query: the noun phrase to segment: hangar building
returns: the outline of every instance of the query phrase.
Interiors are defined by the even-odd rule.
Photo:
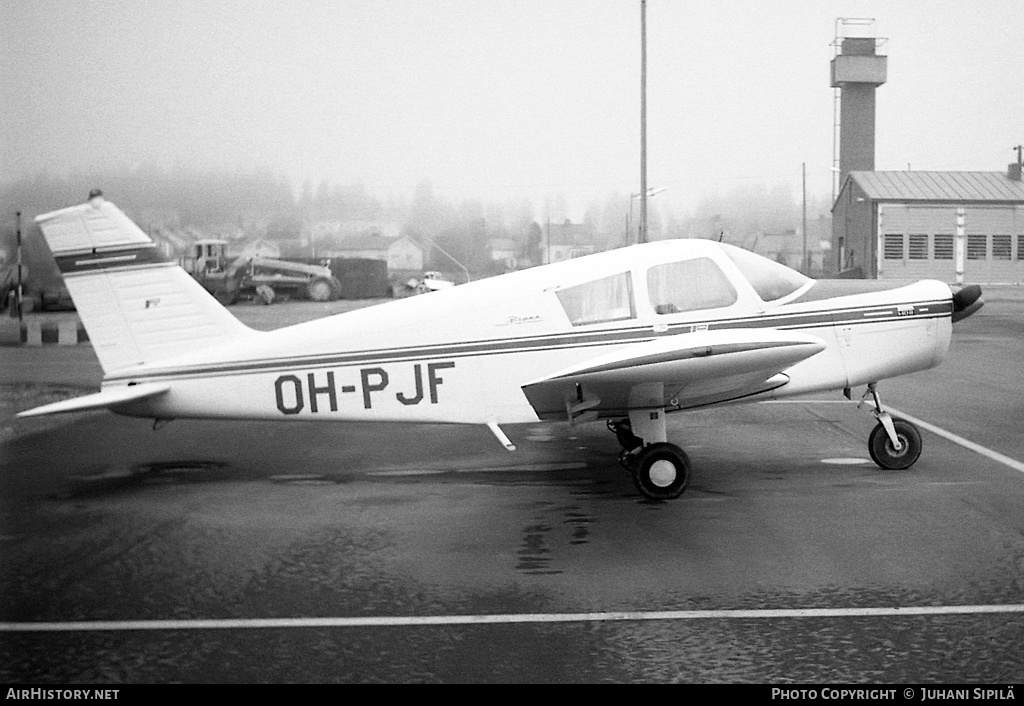
[[[888,279],[933,278],[952,283],[956,278],[956,241],[959,227],[964,237],[963,279],[969,283],[1024,282],[1024,185],[1019,164],[1010,164],[1007,172],[853,171],[848,174],[833,207],[833,266],[848,276]]]
[[[887,58],[875,52],[886,40],[868,36],[842,36],[845,32],[873,31],[873,19],[839,18],[834,45],[837,52],[831,63],[831,84],[836,93],[834,129],[838,131],[838,141],[834,140],[834,200],[832,210],[832,261],[825,266],[842,277],[893,279],[933,278],[953,283],[962,275],[962,281],[979,283],[1024,282],[1024,185],[1021,180],[1024,147],[1016,146],[1017,161],[1009,165],[1007,172],[953,171],[875,171],[875,91],[887,81]]]

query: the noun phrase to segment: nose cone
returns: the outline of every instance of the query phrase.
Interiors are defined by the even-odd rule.
[[[966,318],[975,312],[983,306],[984,302],[981,296],[982,292],[980,286],[976,285],[968,285],[955,293],[952,298],[953,306],[952,320],[954,323]]]

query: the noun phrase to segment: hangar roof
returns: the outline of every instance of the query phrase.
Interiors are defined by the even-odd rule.
[[[1024,203],[1024,182],[1012,180],[1003,172],[900,171],[853,171],[848,175],[865,193],[868,198],[875,201],[991,202],[1014,203]]]

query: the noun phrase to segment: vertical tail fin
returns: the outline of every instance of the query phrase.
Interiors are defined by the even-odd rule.
[[[174,262],[166,260],[150,238],[116,207],[99,196],[93,196],[88,203],[40,215],[36,219],[53,254],[105,374],[151,363],[255,333],[240,322],[197,282]]]

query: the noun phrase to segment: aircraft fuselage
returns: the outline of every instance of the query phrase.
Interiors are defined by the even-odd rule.
[[[160,418],[246,418],[306,421],[389,421],[475,423],[510,423],[565,418],[565,409],[536,409],[522,392],[526,384],[579,362],[671,337],[728,330],[800,332],[821,339],[823,349],[785,369],[787,381],[759,392],[747,390],[742,399],[779,397],[852,387],[935,366],[943,359],[950,341],[952,304],[950,287],[933,280],[880,290],[879,282],[809,281],[776,301],[766,303],[718,244],[706,241],[664,241],[519,272],[251,336],[155,364],[117,371],[106,377],[103,390],[140,383],[171,383],[167,395],[115,408],[123,414]],[[735,291],[734,300],[723,306],[706,305],[691,311],[658,312],[649,275],[662,262],[697,258],[711,260]],[[741,381],[689,373],[665,383],[662,403],[667,411],[734,401],[730,386]],[[605,320],[572,320],[574,308],[586,307],[561,294],[583,284],[618,277],[622,311],[609,307]],[[600,417],[622,414],[612,394],[599,409]],[[688,284],[699,291],[702,282]]]

